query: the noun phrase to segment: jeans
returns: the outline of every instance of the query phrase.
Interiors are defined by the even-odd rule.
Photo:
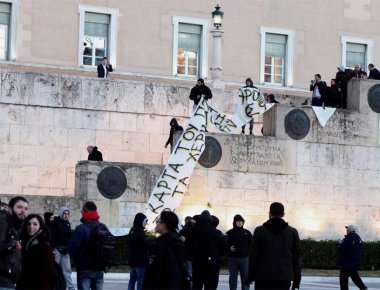
[[[218,286],[219,281],[219,277],[220,267],[219,262],[212,261],[205,261],[201,262],[192,262],[192,289],[216,290]]]
[[[253,119],[249,121],[249,130],[251,136],[253,133],[254,121]],[[242,128],[242,134],[245,134],[245,131],[246,125],[243,125]]]
[[[102,271],[78,271],[77,276],[77,282],[78,290],[101,290],[103,289],[104,277],[104,272]]]
[[[240,273],[241,286],[242,290],[247,290],[249,289],[249,285],[247,282],[248,270],[249,262],[248,257],[242,258],[234,258],[230,257],[228,260],[229,276],[229,284],[230,290],[237,290],[238,274]]]
[[[367,289],[367,288],[360,277],[357,270],[353,270],[343,269],[340,272],[340,289],[343,290],[348,290],[348,281],[350,276],[353,282],[358,288],[362,290]]]
[[[291,285],[291,281],[256,281],[255,284],[255,290],[289,290],[289,289]]]
[[[130,277],[128,285],[128,290],[134,290],[136,282],[137,282],[137,290],[142,290],[143,284],[144,279],[145,269],[144,267],[132,267],[130,273]]]
[[[64,275],[67,287],[68,290],[75,290],[75,287],[71,277],[71,272],[72,274],[71,267],[70,258],[69,254],[64,254],[66,255],[61,254],[57,249],[54,249],[53,253],[55,258],[56,263],[60,265],[62,269],[63,275]]]

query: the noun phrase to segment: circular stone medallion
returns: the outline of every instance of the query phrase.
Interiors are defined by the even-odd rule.
[[[310,129],[310,120],[306,113],[303,111],[299,109],[294,109],[287,114],[285,118],[285,130],[289,137],[295,140],[299,140],[302,139],[307,136],[308,133]]]
[[[379,113],[380,113],[380,84],[375,84],[377,85],[372,86],[368,92],[368,103],[370,107],[374,112]]]
[[[206,136],[205,147],[205,148],[199,160],[199,164],[206,168],[211,168],[217,165],[221,159],[222,155],[222,148],[218,140],[210,136]]]
[[[123,171],[119,167],[111,166],[105,168],[98,174],[97,181],[97,186],[99,191],[105,198],[110,199],[117,199],[123,194],[127,187],[127,179]]]

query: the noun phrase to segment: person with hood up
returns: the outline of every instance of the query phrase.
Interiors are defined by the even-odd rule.
[[[189,279],[185,265],[185,260],[184,245],[176,231],[178,227],[179,220],[176,214],[170,211],[163,211],[157,221],[155,231],[160,236],[153,242],[149,255],[149,263],[146,269],[144,278],[143,289],[173,289],[177,290],[190,288]]]
[[[23,196],[16,196],[9,201],[9,205],[7,209],[3,206],[4,209],[0,211],[0,289],[15,289],[15,284],[21,272],[21,253],[22,247],[20,241],[21,228],[28,211],[28,202]]]
[[[100,217],[95,203],[91,201],[86,201],[82,208],[82,213],[81,224],[76,227],[69,244],[68,250],[74,261],[77,271],[77,284],[78,290],[102,290],[104,282],[104,273],[106,266],[103,262],[110,262],[108,261],[104,261],[104,257],[101,257],[100,254],[104,253],[105,248],[100,244],[101,240],[105,241],[107,236],[107,238],[112,236],[107,227],[103,223],[99,222]],[[101,250],[100,252],[98,246],[102,246]],[[100,240],[100,235],[102,236]]]
[[[102,153],[98,150],[98,147],[89,145],[87,148],[88,154],[89,152],[88,159],[90,161],[103,161]]]
[[[249,252],[252,240],[252,234],[248,230],[244,229],[244,225],[245,221],[241,215],[235,215],[233,222],[233,228],[226,233],[227,237],[228,262],[229,272],[229,284],[230,290],[237,290],[237,284],[238,274],[240,273],[241,284],[242,286],[242,290],[246,290],[249,289],[249,285],[247,282],[248,275],[249,257]]]
[[[145,233],[145,227],[148,221],[146,216],[142,213],[137,213],[134,219],[133,226],[130,231],[128,236],[127,243],[127,247],[128,263],[131,268],[130,273],[130,279],[128,285],[128,290],[135,290],[135,285],[137,282],[137,290],[142,290],[144,278],[145,269],[148,263],[148,241],[147,237]]]
[[[190,239],[190,243],[192,247],[193,259],[193,289],[217,289],[221,260],[225,246],[225,239],[221,232],[216,229],[218,222],[219,221],[212,217],[208,210],[204,210],[201,215],[196,217],[196,223],[193,229]]]
[[[363,242],[359,235],[356,233],[356,229],[353,225],[349,225],[345,227],[347,233],[343,240],[340,244],[338,248],[338,266],[340,269],[340,290],[348,290],[348,281],[350,277],[355,285],[361,290],[366,290],[367,288],[360,277],[358,272],[360,268],[362,254],[363,248]]]
[[[191,89],[189,99],[193,101],[193,111],[194,113],[198,105],[202,98],[202,97],[206,100],[211,99],[213,95],[209,87],[205,85],[205,83],[203,79],[202,78],[198,79],[196,85]]]
[[[75,287],[71,277],[72,272],[71,267],[70,256],[68,252],[68,248],[72,233],[71,225],[69,220],[70,218],[70,209],[66,207],[61,207],[58,212],[58,216],[54,218],[54,219],[50,226],[51,240],[51,244],[54,250],[53,251],[56,263],[61,266],[68,290],[75,290]]]
[[[22,268],[21,275],[16,288],[18,290],[50,290],[54,289],[55,282],[54,269],[54,258],[52,250],[49,244],[49,235],[41,216],[34,214],[30,214],[25,220],[23,225],[21,234],[22,252]]]
[[[183,127],[179,125],[177,120],[174,118],[172,118],[170,122],[170,133],[167,141],[165,144],[165,149],[170,143],[170,151],[172,152],[176,144],[174,142],[178,140],[174,140],[175,138],[175,134],[178,132],[183,132]]]
[[[250,256],[250,264],[248,282],[255,281],[255,290],[267,289],[276,290],[288,290],[291,286],[291,281],[293,281],[292,289],[299,289],[301,273],[300,264],[300,240],[297,230],[288,225],[283,219],[284,215],[284,206],[280,203],[275,202],[271,204],[269,213],[270,219],[261,226],[257,227],[254,231]]]

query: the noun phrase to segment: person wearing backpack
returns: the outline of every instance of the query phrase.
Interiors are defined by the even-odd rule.
[[[142,213],[137,213],[134,219],[133,226],[130,231],[128,236],[127,243],[127,255],[128,263],[131,268],[130,275],[130,279],[128,285],[128,290],[135,290],[135,285],[137,282],[137,290],[142,290],[142,286],[144,278],[145,269],[148,263],[148,240],[144,230],[147,223],[147,217]]]
[[[83,205],[82,212],[81,225],[77,226],[74,232],[68,248],[69,253],[73,258],[77,271],[77,284],[78,290],[102,290],[104,282],[104,272],[111,263],[112,253],[115,247],[115,237],[111,234],[106,226],[99,222],[100,217],[97,211],[97,207],[95,203],[90,200]]]

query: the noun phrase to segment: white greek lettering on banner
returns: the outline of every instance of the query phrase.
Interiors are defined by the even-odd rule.
[[[262,114],[272,106],[266,106],[265,99],[257,88],[244,87],[239,90],[238,101],[235,108],[235,114],[231,116],[220,112],[208,104],[206,100],[202,97],[186,128],[179,139],[170,157],[152,192],[147,204],[146,211],[146,215],[148,219],[148,228],[152,229],[162,210],[168,210],[175,211],[180,205],[184,194],[188,188],[191,176],[195,167],[205,148],[205,134],[208,124],[213,124],[221,133],[232,133],[234,129],[239,128],[249,122],[255,115]]]
[[[207,102],[202,98],[189,123],[179,139],[165,167],[156,184],[148,201],[146,211],[146,215],[148,219],[148,228],[152,228],[162,210],[169,210],[174,211],[180,204],[184,194],[187,190],[192,172],[205,148],[205,133],[207,124],[208,112]]]

